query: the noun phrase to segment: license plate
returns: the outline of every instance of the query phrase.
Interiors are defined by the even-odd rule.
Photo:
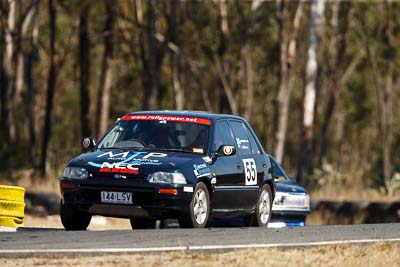
[[[108,203],[127,204],[132,204],[132,193],[128,192],[116,192],[102,191],[101,194],[101,202],[104,203]]]

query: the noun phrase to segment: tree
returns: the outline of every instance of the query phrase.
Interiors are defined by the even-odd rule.
[[[288,39],[288,25],[287,27],[288,17],[287,13],[288,11],[288,1],[283,0],[279,1],[278,10],[279,33],[280,53],[280,66],[278,88],[278,92],[275,101],[274,128],[274,155],[279,162],[282,162],[284,151],[284,146],[286,137],[287,127],[288,113],[291,93],[293,85],[297,42],[297,37],[303,10],[304,2],[300,1],[297,8],[293,23],[293,29]]]
[[[313,134],[314,112],[316,100],[316,87],[318,76],[318,67],[320,62],[318,60],[317,55],[320,54],[319,49],[321,49],[321,32],[324,26],[324,18],[325,0],[312,0],[311,3],[309,30],[309,36],[308,57],[306,67],[306,83],[304,99],[304,105],[302,137],[302,145],[299,168],[297,178],[299,182],[304,182],[303,179],[304,175],[309,174],[312,170],[312,154]]]
[[[27,90],[25,101],[25,111],[27,118],[27,126],[29,134],[29,144],[28,151],[29,159],[33,167],[37,169],[37,158],[36,156],[37,140],[35,128],[35,114],[36,94],[36,90],[32,73],[33,67],[38,61],[38,23],[39,1],[35,1],[33,18],[32,21],[32,28],[29,34],[29,49],[26,53],[25,58],[25,72],[24,72]]]
[[[136,3],[137,13],[136,17],[139,26],[142,30],[147,33],[147,46],[145,43],[144,33],[143,32],[139,35],[143,75],[142,73],[143,80],[142,82],[144,89],[144,109],[154,109],[158,107],[159,103],[158,99],[160,95],[162,85],[161,78],[161,69],[168,48],[168,44],[170,41],[175,30],[178,5],[178,0],[168,1],[162,4],[169,5],[170,9],[170,14],[165,13],[166,21],[165,33],[163,34],[157,31],[156,23],[157,21],[157,16],[155,15],[155,11],[157,4],[157,0],[151,0],[147,1],[147,25],[144,27],[143,15],[141,11],[141,1],[137,0]],[[162,38],[159,45],[159,41],[157,38],[160,34]]]
[[[239,110],[237,102],[228,77],[228,64],[225,57],[226,52],[228,48],[229,42],[229,34],[228,12],[226,0],[220,0],[217,2],[218,6],[219,36],[219,42],[218,55],[215,59],[215,63],[217,72],[224,92],[223,94],[220,94],[220,108],[221,112],[226,113],[230,112],[233,114],[239,114]],[[229,111],[227,108],[225,102],[229,105]]]
[[[378,57],[370,42],[366,42],[367,50],[374,76],[374,82],[377,99],[378,113],[379,137],[381,144],[381,153],[382,169],[381,174],[382,176],[381,181],[386,194],[392,193],[390,186],[392,171],[392,160],[391,156],[393,117],[393,91],[395,71],[394,59],[395,57],[395,50],[393,42],[392,2],[389,0],[385,2],[385,22],[383,30],[384,34],[382,39],[383,47],[382,55],[379,57],[383,60],[381,61]],[[381,65],[377,63],[382,62]]]
[[[13,36],[15,33],[16,9],[16,1],[9,0],[6,29],[5,30],[5,49],[3,61],[3,71],[2,112],[2,119],[7,138],[13,140],[15,139],[16,132],[15,125],[15,120],[13,112],[12,113],[14,101],[9,99],[13,99],[14,92],[14,79],[15,73],[13,61],[14,49],[14,40]]]
[[[79,26],[79,53],[80,83],[80,100],[81,122],[81,132],[82,136],[91,136],[90,117],[89,109],[90,107],[90,49],[90,43],[88,29],[88,25],[90,6],[90,1],[83,1],[82,6],[80,11]]]
[[[96,120],[97,124],[97,136],[100,137],[106,132],[108,125],[109,115],[110,101],[110,97],[112,78],[112,70],[114,59],[114,30],[115,10],[114,1],[110,0],[106,0],[104,1],[106,8],[107,16],[105,24],[103,33],[104,41],[104,49],[101,67],[98,95],[97,104],[97,116]]]
[[[329,88],[329,98],[324,113],[324,117],[321,129],[321,148],[319,156],[319,164],[322,164],[322,160],[326,155],[329,148],[329,141],[328,130],[331,124],[333,116],[335,112],[339,98],[339,94],[349,75],[354,69],[355,64],[359,59],[358,54],[346,70],[344,64],[345,55],[347,47],[348,31],[350,19],[351,2],[342,1],[342,2],[332,3],[333,7],[333,15],[332,22],[333,30],[331,40],[329,47],[331,60],[330,61],[328,74],[331,80]]]
[[[47,84],[46,106],[45,111],[45,117],[43,130],[42,151],[40,163],[40,175],[45,178],[46,174],[46,165],[47,159],[48,145],[50,141],[52,125],[52,121],[53,101],[56,85],[57,80],[59,59],[58,57],[57,42],[56,36],[57,30],[56,26],[57,18],[57,12],[55,0],[48,0],[49,29],[50,31],[49,45],[50,49],[50,63]]]

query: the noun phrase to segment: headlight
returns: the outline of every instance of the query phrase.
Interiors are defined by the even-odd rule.
[[[77,167],[66,167],[64,170],[63,177],[73,179],[87,179],[88,177],[88,172],[85,168]]]
[[[186,180],[183,174],[181,173],[158,172],[155,172],[150,176],[149,181],[151,183],[173,184],[186,184]]]
[[[289,208],[287,207],[306,208],[310,208],[310,200],[309,195],[301,194],[294,194],[277,192],[274,201],[274,205]]]

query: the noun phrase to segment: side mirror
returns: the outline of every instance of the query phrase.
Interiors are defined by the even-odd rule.
[[[229,145],[221,145],[217,151],[217,155],[222,156],[231,156],[236,154],[236,150],[235,146]]]
[[[96,145],[96,139],[92,137],[85,137],[81,139],[81,146],[85,151],[89,151],[94,149]]]

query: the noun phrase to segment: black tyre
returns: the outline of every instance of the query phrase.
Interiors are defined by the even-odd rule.
[[[209,218],[210,208],[210,199],[208,189],[206,185],[202,182],[200,182],[196,185],[190,205],[188,214],[183,214],[178,220],[181,228],[202,228],[206,227]]]
[[[269,185],[265,184],[262,189],[258,197],[255,212],[254,214],[246,216],[245,219],[245,225],[248,227],[256,226],[263,227],[267,227],[272,215],[272,193]]]
[[[132,229],[155,229],[156,224],[156,220],[152,219],[134,218],[129,220],[131,221],[130,222]]]
[[[78,208],[72,205],[64,204],[61,201],[60,206],[60,215],[61,221],[63,225],[66,230],[86,230],[90,223],[91,219],[92,216],[86,212],[76,209]]]

